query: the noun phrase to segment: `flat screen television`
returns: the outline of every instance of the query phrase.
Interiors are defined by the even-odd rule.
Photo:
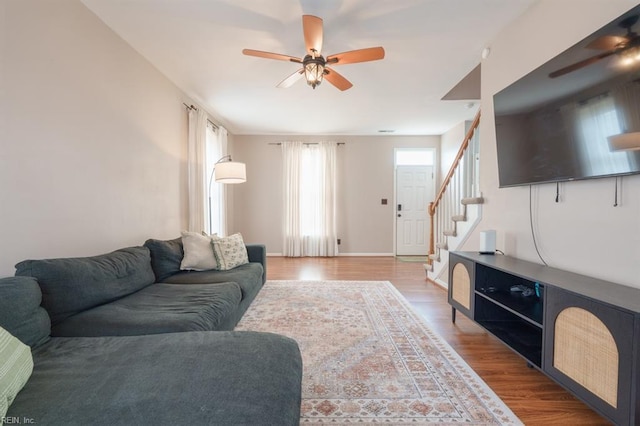
[[[635,33],[640,31],[640,6],[637,6],[493,96],[494,105],[498,160],[499,186],[504,187],[633,174],[640,173],[640,35]]]

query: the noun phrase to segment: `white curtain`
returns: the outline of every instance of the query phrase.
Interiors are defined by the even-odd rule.
[[[630,81],[620,85],[611,92],[614,100],[619,121],[623,132],[634,132],[640,130],[640,85],[635,81]]]
[[[205,229],[205,218],[207,213],[206,198],[207,179],[206,172],[206,137],[207,117],[205,111],[190,109],[188,117],[189,121],[188,134],[188,230],[196,232],[200,232]]]
[[[577,137],[580,155],[582,159],[581,163],[589,174],[601,174],[610,173],[614,170],[626,172],[632,169],[626,152],[611,152],[607,139],[608,136],[620,134],[622,130],[613,98],[607,95],[603,95],[589,100],[578,105],[575,112],[577,121]]]
[[[283,255],[292,257],[309,256],[334,256],[338,255],[336,216],[336,174],[337,142],[321,142],[317,144],[307,144],[300,142],[282,142],[284,174],[284,224]]]
[[[210,201],[212,202],[208,206],[211,210],[211,226],[208,222],[205,229],[211,234],[216,233],[221,236],[227,236],[227,216],[226,212],[227,208],[227,185],[219,184],[213,180],[209,189]],[[207,169],[208,183],[214,170],[215,163],[221,158],[227,155],[228,133],[224,127],[220,126],[217,127],[207,126]]]

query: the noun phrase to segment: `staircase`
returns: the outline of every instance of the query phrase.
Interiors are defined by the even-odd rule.
[[[425,267],[427,277],[443,286],[447,286],[448,277],[446,276],[448,256],[448,251],[457,249],[465,240],[481,219],[481,205],[484,201],[479,190],[479,134],[480,110],[473,121],[454,160],[454,161],[439,190],[434,201],[429,204],[429,211],[431,228],[428,261]]]

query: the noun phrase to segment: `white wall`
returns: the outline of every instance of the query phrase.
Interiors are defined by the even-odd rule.
[[[440,157],[439,182],[442,182],[449,171],[464,139],[468,126],[468,122],[462,122],[449,130],[441,136]]]
[[[436,136],[249,136],[235,135],[234,140],[234,160],[247,163],[247,182],[234,187],[234,231],[241,231],[246,241],[265,243],[270,254],[282,253],[282,207],[283,201],[281,147],[268,144],[289,140],[299,140],[309,142],[332,140],[346,143],[338,147],[338,233],[343,243],[339,246],[341,254],[392,254],[394,249],[394,148],[428,147],[437,149],[441,138]],[[381,198],[388,198],[388,205],[381,205]]]
[[[186,144],[187,130],[186,111],[181,102],[189,102],[179,90],[106,26],[78,1],[6,0],[1,3],[5,20],[0,27],[3,68],[0,83],[1,134],[0,141],[0,276],[14,275],[14,263],[27,258],[82,256],[98,254],[125,246],[142,244],[147,238],[173,238],[186,224]]]
[[[623,0],[557,1],[546,0],[537,3],[520,18],[498,36],[491,46],[491,56],[482,63],[482,99],[483,121],[481,127],[481,189],[485,197],[482,222],[464,248],[468,250],[478,250],[478,231],[495,228],[498,233],[498,248],[518,258],[539,262],[532,240],[529,218],[529,187],[498,189],[496,152],[492,97],[495,93],[636,5],[636,1]],[[533,186],[533,219],[541,253],[548,265],[640,288],[640,175],[623,178],[620,206],[613,208],[614,179],[610,178],[561,184],[561,203],[555,203],[555,184]]]

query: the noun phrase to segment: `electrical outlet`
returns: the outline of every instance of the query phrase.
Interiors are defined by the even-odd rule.
[[[384,199],[381,199],[381,203],[382,205],[386,205],[388,204],[388,200],[386,198],[382,198]]]
[[[340,245],[341,244],[341,240],[339,237],[337,240],[337,244]]]

